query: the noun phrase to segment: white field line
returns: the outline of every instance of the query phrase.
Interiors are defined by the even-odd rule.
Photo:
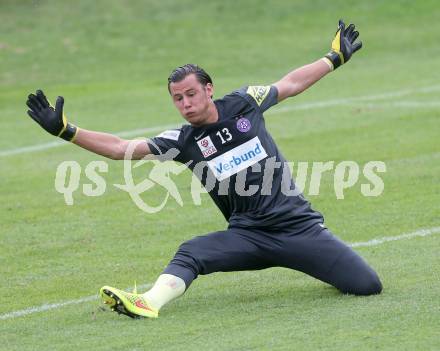
[[[276,107],[272,110],[268,111],[268,114],[279,113],[298,110],[306,110],[319,108],[323,108],[340,105],[351,104],[366,101],[374,101],[392,99],[418,93],[427,93],[440,91],[440,85],[435,85],[426,87],[390,92],[375,95],[335,99],[323,101],[318,101],[307,103],[287,105],[283,107]],[[69,144],[66,142],[58,140],[52,142],[4,150],[0,150],[0,157],[4,157],[9,156],[39,151],[61,146]],[[167,129],[176,128],[180,126],[176,124],[174,125],[165,125],[119,132],[115,134],[121,137],[135,137],[152,133],[161,132]],[[420,106],[414,103],[410,106],[405,105],[404,103],[395,105],[394,107],[410,107],[414,108],[421,107],[426,107],[427,104],[422,102]],[[426,102],[430,104],[437,107],[436,103],[430,102]]]
[[[70,305],[74,305],[83,303],[91,301],[98,299],[98,295],[97,294],[85,297],[73,300],[70,300],[63,302],[51,304],[46,304],[39,306],[32,307],[25,309],[7,313],[0,316],[0,320],[4,320],[24,316],[35,313],[47,311],[47,310],[58,309]],[[153,285],[151,284],[147,284],[139,286],[138,285],[138,289],[146,289]],[[131,290],[134,288],[128,288],[125,290]]]
[[[427,108],[440,107],[440,101],[395,101],[397,102],[376,103],[370,104],[372,103],[367,103],[357,102],[349,103],[349,105],[365,107],[370,108],[412,108],[416,109]]]
[[[323,108],[332,106],[349,104],[362,102],[375,101],[394,99],[402,97],[409,95],[420,93],[428,93],[440,91],[440,85],[436,85],[432,86],[391,92],[374,95],[356,97],[352,97],[322,101],[317,101],[308,103],[296,104],[289,105],[278,108],[277,107],[267,112],[273,113],[288,112],[294,110],[306,110],[314,108]]]
[[[34,152],[70,144],[68,142],[61,140],[56,140],[51,142],[12,149],[0,151],[0,157],[9,156],[26,153]],[[178,128],[178,125],[163,125],[147,128],[137,129],[133,130],[114,133],[112,134],[122,137],[136,137],[142,135],[148,135],[152,133],[158,133],[163,131],[167,129]]]
[[[26,309],[15,311],[0,315],[0,320],[10,319],[29,315],[35,313],[42,312],[54,309],[58,309],[70,305],[80,304],[98,299],[98,295],[92,295],[86,297],[53,304],[46,304],[39,306],[31,307]],[[417,237],[423,237],[435,234],[440,232],[440,227],[434,227],[426,229],[421,229],[411,233],[402,234],[397,236],[385,237],[374,239],[364,242],[355,242],[348,245],[352,247],[368,247],[380,245],[388,242],[401,240],[404,239],[411,239]],[[140,289],[145,289],[153,285],[151,283],[137,287]],[[131,290],[129,288],[125,290]]]
[[[411,233],[402,234],[397,236],[385,237],[374,239],[364,242],[358,242],[349,244],[352,248],[361,247],[366,247],[380,245],[384,243],[392,241],[396,241],[404,239],[411,239],[415,237],[422,237],[438,233],[440,232],[440,227],[435,227],[427,229],[421,229]]]

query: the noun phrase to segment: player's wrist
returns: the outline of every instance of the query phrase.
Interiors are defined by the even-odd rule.
[[[321,60],[327,64],[331,72],[332,71],[334,70],[334,66],[331,60],[324,56]]]
[[[326,58],[332,66],[332,70],[334,70],[341,66],[344,62],[344,58],[342,54],[332,50],[324,56],[325,60]]]
[[[62,130],[58,136],[63,139],[70,142],[73,142],[77,134],[78,130],[78,128],[74,125],[70,123],[67,123],[65,128]]]

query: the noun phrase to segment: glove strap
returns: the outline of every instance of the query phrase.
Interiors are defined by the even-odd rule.
[[[74,125],[69,123],[67,123],[65,130],[58,136],[67,141],[68,141],[72,142],[74,139],[77,133],[78,128]]]
[[[333,65],[333,69],[336,69],[344,63],[343,61],[343,57],[341,58],[342,55],[341,55],[334,51],[330,51],[329,53],[325,55],[325,59],[326,57]]]
[[[333,63],[326,57],[323,57],[321,60],[326,63],[329,67],[332,72],[334,69]]]

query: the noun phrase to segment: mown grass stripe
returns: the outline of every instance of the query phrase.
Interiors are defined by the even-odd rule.
[[[66,306],[78,304],[95,300],[99,297],[96,295],[92,295],[86,297],[53,304],[45,304],[7,313],[0,316],[0,320],[6,320],[46,311],[61,308]],[[354,248],[359,247],[368,247],[380,245],[389,242],[405,239],[411,239],[417,237],[424,237],[435,234],[440,233],[440,227],[433,227],[426,229],[421,229],[410,233],[406,233],[396,236],[378,238],[363,242],[350,243],[349,245]],[[151,286],[152,282],[151,283],[138,286],[139,289],[145,289]],[[128,288],[125,290],[130,290],[134,288]]]

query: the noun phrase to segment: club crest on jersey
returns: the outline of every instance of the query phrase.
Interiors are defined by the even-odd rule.
[[[218,180],[221,181],[253,165],[268,156],[257,135],[256,137],[226,152],[207,162],[210,169]]]
[[[243,133],[247,132],[251,129],[251,125],[250,121],[246,118],[242,117],[243,118],[238,119],[236,125],[238,130]]]
[[[205,158],[206,158],[216,153],[217,151],[209,135],[206,137],[198,141],[197,142],[198,145],[204,157]]]

